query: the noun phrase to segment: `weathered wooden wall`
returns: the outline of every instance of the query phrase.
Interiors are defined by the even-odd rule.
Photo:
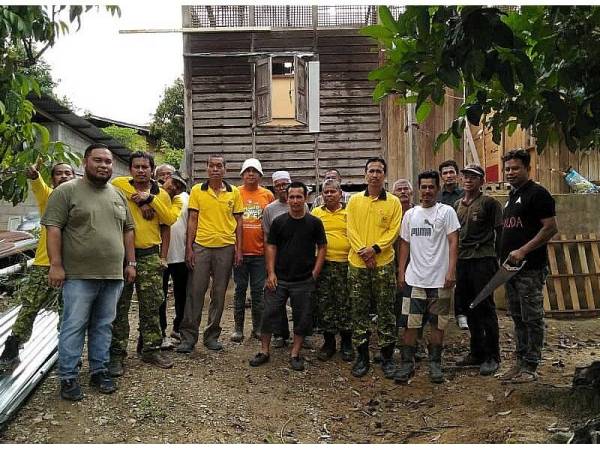
[[[334,167],[341,171],[345,183],[362,183],[364,178],[364,161],[368,156],[383,155],[380,105],[374,104],[371,99],[374,83],[368,80],[368,73],[379,65],[377,46],[371,39],[359,35],[357,29],[331,30],[298,30],[237,33],[191,33],[186,36],[184,53],[263,51],[311,51],[317,54],[320,62],[320,133],[316,136],[303,127],[294,128],[259,126],[254,129],[254,156],[261,160],[266,177],[276,170],[289,170],[293,178],[315,185],[317,168],[321,174],[327,168]],[[192,176],[196,181],[205,177],[205,163],[207,156],[214,153],[226,155],[230,181],[237,181],[239,169],[243,160],[253,156],[252,66],[247,56],[222,58],[208,57],[189,57],[185,75],[186,85],[192,92],[191,112],[192,116]],[[271,181],[265,177],[265,185]]]
[[[447,91],[444,105],[434,107],[430,115],[424,123],[418,125],[412,117],[412,130],[409,129],[409,115],[408,106],[398,105],[395,97],[389,97],[383,102],[384,116],[384,129],[387,134],[385,141],[387,145],[387,157],[389,162],[388,183],[390,187],[397,178],[407,178],[412,181],[416,179],[419,172],[428,169],[433,169],[437,170],[440,163],[449,159],[455,159],[461,168],[463,164],[463,152],[455,150],[450,139],[434,154],[433,149],[434,141],[438,134],[448,129],[455,117],[456,111],[462,102],[462,98],[458,96],[452,91]]]
[[[455,150],[449,139],[438,152],[434,154],[433,145],[436,136],[450,126],[462,101],[461,96],[448,91],[443,107],[435,107],[428,119],[422,124],[416,125],[413,118],[412,133],[409,131],[407,107],[396,104],[392,96],[383,102],[384,119],[383,126],[386,135],[383,139],[387,144],[387,155],[390,167],[388,174],[388,181],[390,185],[395,179],[404,178],[415,180],[418,173],[423,170],[433,168],[437,170],[438,164],[447,159],[455,159],[462,168],[465,158],[464,152],[470,153],[463,143],[459,152]],[[600,152],[596,150],[588,153],[582,152],[572,153],[562,144],[549,145],[539,156],[534,149],[535,141],[528,132],[518,128],[510,137],[506,129],[503,133],[500,145],[493,143],[491,131],[482,127],[470,126],[480,163],[487,171],[489,180],[495,179],[490,175],[495,171],[498,182],[503,182],[502,164],[501,157],[514,148],[532,148],[531,176],[554,194],[569,193],[569,188],[563,177],[557,170],[565,170],[570,166],[591,181],[600,181]],[[467,160],[471,160],[467,153]]]

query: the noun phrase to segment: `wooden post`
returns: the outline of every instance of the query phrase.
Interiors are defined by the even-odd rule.
[[[193,185],[194,181],[193,164],[194,154],[193,133],[192,100],[192,58],[184,58],[184,125],[185,131],[184,135],[185,141],[185,145],[184,158],[180,167],[184,174]],[[184,28],[191,27],[192,23],[191,16],[191,7],[183,5],[182,8],[182,24]],[[183,53],[187,53],[191,51],[190,35],[186,33],[182,33],[183,45]]]
[[[250,67],[251,71],[251,92],[252,98],[251,115],[252,119],[251,134],[252,158],[256,158],[256,83],[255,79],[256,75],[256,64],[253,62]],[[255,37],[255,33],[251,33],[250,52],[254,52]],[[254,22],[254,6],[252,6],[252,19]]]

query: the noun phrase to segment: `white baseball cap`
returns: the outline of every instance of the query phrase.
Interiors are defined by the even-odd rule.
[[[261,164],[259,160],[255,158],[249,158],[244,161],[242,167],[240,171],[240,175],[244,173],[243,172],[249,168],[253,168],[257,170],[261,175],[262,177],[263,173]]]

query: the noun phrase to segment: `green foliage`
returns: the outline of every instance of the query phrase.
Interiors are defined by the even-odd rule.
[[[182,149],[185,147],[184,130],[184,87],[182,78],[177,78],[171,86],[166,88],[160,102],[154,115],[153,121],[150,126],[150,131],[153,137],[159,142],[164,140],[171,147],[175,149]]]
[[[537,139],[537,148],[540,153],[549,143],[562,138],[570,150],[587,150],[600,146],[600,46],[596,44],[600,31],[600,6],[524,6],[506,13],[497,8],[476,6],[410,6],[395,20],[386,6],[379,6],[381,23],[364,28],[362,33],[377,40],[385,50],[388,59],[383,66],[371,72],[369,78],[378,81],[372,96],[377,101],[390,94],[398,94],[403,103],[416,103],[417,119],[421,123],[431,112],[431,103],[442,106],[446,87],[468,93],[456,119],[448,130],[436,137],[435,151],[451,136],[456,144],[461,137],[467,122],[476,125],[481,123],[492,129],[493,142],[500,143],[502,130],[506,128],[512,134],[518,125],[530,130]]]
[[[24,172],[27,167],[38,162],[44,168],[59,160],[79,165],[79,157],[60,142],[51,142],[48,130],[44,126],[31,122],[35,112],[34,107],[28,97],[40,95],[53,87],[52,81],[45,66],[39,63],[41,57],[46,50],[52,46],[60,35],[68,33],[70,26],[80,27],[82,14],[96,7],[95,6],[0,6],[0,199],[11,201],[15,205],[25,199],[27,192],[27,182]],[[118,7],[109,6],[105,7],[113,14],[120,14]],[[41,169],[42,176],[48,180],[48,169]],[[64,14],[68,14],[68,21],[61,19]]]
[[[172,148],[164,141],[163,141],[160,148],[155,155],[156,164],[169,164],[176,168],[175,169],[179,170],[183,159],[184,153],[184,149],[176,149]]]
[[[134,129],[112,125],[102,129],[107,134],[115,138],[131,151],[138,151],[136,150],[147,151],[147,144],[146,140],[143,136],[139,135],[135,129]]]

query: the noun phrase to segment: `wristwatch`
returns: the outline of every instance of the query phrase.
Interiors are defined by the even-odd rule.
[[[137,262],[135,261],[128,261],[127,263],[127,267],[128,266],[136,267],[137,266]]]

